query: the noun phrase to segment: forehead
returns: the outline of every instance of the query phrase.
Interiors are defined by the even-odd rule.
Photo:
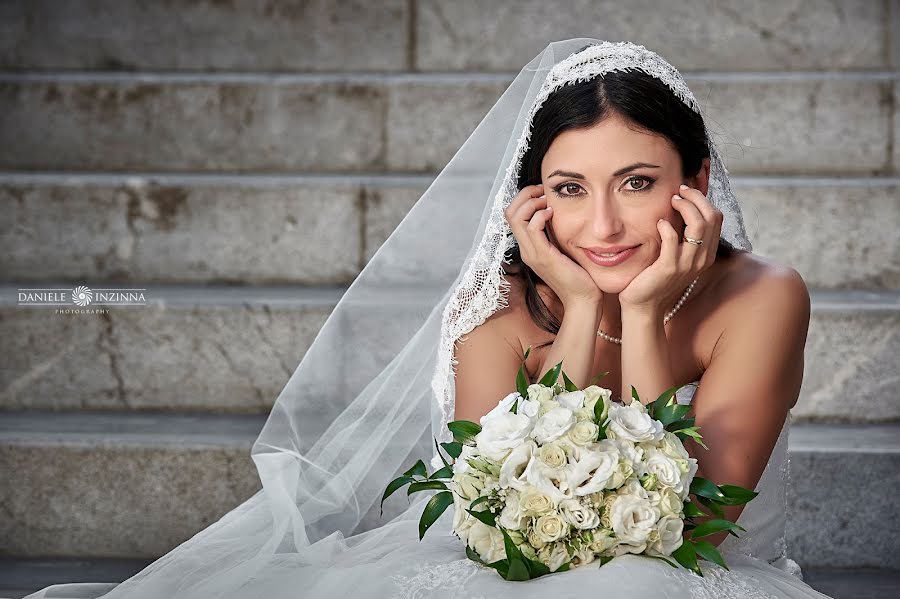
[[[626,164],[640,161],[663,165],[679,159],[677,153],[669,140],[662,135],[650,133],[619,117],[610,117],[589,128],[567,130],[556,137],[551,144],[543,159],[541,170],[545,174],[558,167],[573,170],[577,167],[585,169],[579,172],[594,170],[599,172],[614,171]]]

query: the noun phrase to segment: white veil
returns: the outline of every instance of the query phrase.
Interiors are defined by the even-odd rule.
[[[351,285],[333,311],[280,394],[251,452],[264,489],[219,520],[117,587],[87,584],[50,586],[35,597],[107,597],[218,597],[236,590],[268,564],[322,563],[355,544],[353,535],[378,528],[394,518],[418,520],[428,494],[420,493],[411,505],[397,492],[385,502],[383,517],[378,511],[385,486],[419,459],[437,466],[436,442],[451,440],[446,425],[453,413],[454,393],[452,359],[455,342],[505,304],[501,262],[513,241],[502,211],[514,197],[520,160],[528,146],[531,119],[551,90],[613,70],[640,69],[667,83],[676,96],[700,114],[700,108],[678,71],[656,54],[639,45],[579,38],[551,43],[525,67]],[[737,248],[752,249],[726,171],[710,135],[711,171],[708,198],[725,216],[721,236]]]

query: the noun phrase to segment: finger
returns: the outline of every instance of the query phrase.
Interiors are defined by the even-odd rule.
[[[513,199],[504,211],[508,221],[512,215],[513,217],[521,207],[521,206],[533,198],[540,196],[544,193],[542,184],[537,184],[522,188]]]
[[[536,211],[526,227],[526,235],[528,239],[529,246],[534,250],[533,257],[537,259],[547,256],[552,247],[545,232],[546,224],[553,214],[551,208],[544,208]]]
[[[713,222],[715,219],[715,213],[719,211],[711,204],[706,196],[698,189],[682,184],[679,189],[678,193],[684,198],[692,201],[707,222]]]
[[[680,260],[680,247],[678,234],[669,222],[665,219],[660,219],[656,225],[660,234],[662,243],[659,260],[661,264],[669,273],[674,275],[678,271]]]
[[[685,266],[681,268],[693,268],[705,264],[708,248],[711,242],[708,238],[708,231],[714,228],[704,218],[697,206],[691,201],[676,194],[672,200],[672,204],[681,215],[685,223],[684,236],[702,240],[703,244],[699,245],[680,240],[682,246],[679,260]]]

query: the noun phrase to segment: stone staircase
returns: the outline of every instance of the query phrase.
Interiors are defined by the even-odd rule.
[[[679,67],[718,136],[757,253],[797,268],[811,289],[813,304],[803,389],[792,417],[788,547],[810,584],[835,597],[890,597],[900,589],[895,498],[900,490],[900,404],[895,393],[900,352],[900,41],[900,1],[728,3],[692,0],[659,10],[654,2],[549,3],[544,0],[445,3],[432,1],[183,3],[175,16],[169,4],[132,1],[75,3],[18,0],[0,4],[0,309],[0,468],[6,483],[0,487],[0,597],[16,597],[57,582],[123,580],[256,493],[261,486],[248,452],[270,408],[342,293],[524,65],[554,39],[583,36],[640,42]],[[74,287],[146,287],[148,306],[112,307],[106,315],[55,315],[51,306],[17,306],[17,289]]]

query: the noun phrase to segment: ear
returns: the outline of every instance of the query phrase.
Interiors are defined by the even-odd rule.
[[[710,170],[710,158],[704,158],[698,173],[694,176],[685,179],[684,183],[689,186],[699,190],[705,195],[708,195],[708,190]]]

